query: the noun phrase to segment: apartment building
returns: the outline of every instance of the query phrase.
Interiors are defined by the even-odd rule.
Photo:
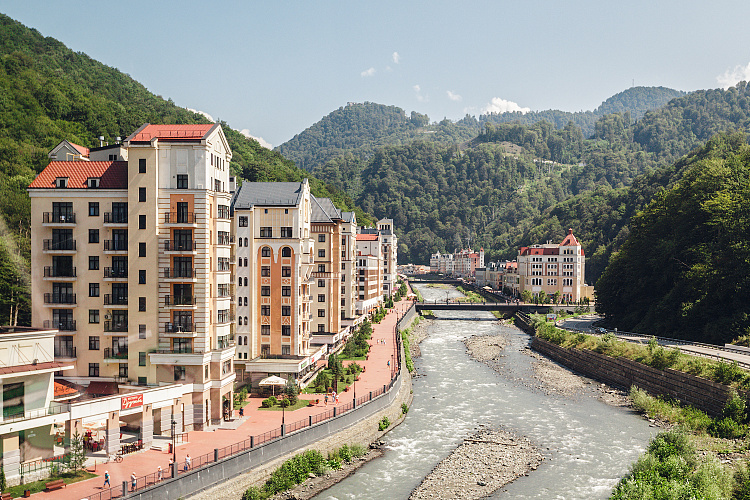
[[[231,258],[229,171],[231,152],[220,125],[144,125],[120,143],[88,150],[64,141],[51,153],[52,160],[28,188],[33,216],[32,221],[32,325],[48,325],[62,332],[54,341],[59,360],[75,361],[75,368],[68,378],[82,385],[107,381],[128,385],[188,384],[192,391],[180,413],[179,430],[199,429],[222,416],[222,398],[231,402],[234,349],[230,308]],[[112,393],[118,393],[117,383],[109,386]]]
[[[325,270],[316,267],[312,229],[312,202],[309,183],[306,179],[302,182],[262,183],[245,181],[236,192],[232,202],[234,231],[237,241],[236,250],[235,293],[237,304],[237,365],[244,368],[243,378],[248,378],[254,383],[273,373],[298,380],[304,379],[321,353],[310,346],[311,316],[316,315],[318,307],[311,300],[311,283],[320,279],[325,281],[330,269],[321,263]],[[327,241],[318,243],[328,256],[334,249],[338,252],[338,242]],[[330,249],[325,247],[326,243],[331,243]]]
[[[454,254],[442,254],[440,252],[431,255],[430,264],[430,272],[448,275],[453,275],[454,271]]]
[[[384,296],[392,296],[398,288],[396,285],[398,278],[397,268],[398,246],[398,240],[393,229],[393,220],[384,218],[377,222],[377,228],[380,235],[383,247],[383,287],[382,291]]]
[[[573,230],[569,228],[568,233],[561,243],[555,244],[549,242],[545,244],[519,248],[517,262],[519,285],[519,294],[528,289],[534,296],[544,291],[549,297],[559,291],[562,300],[577,301],[587,295],[587,288],[585,284],[585,260],[584,251],[580,243],[573,234]]]
[[[341,303],[342,297],[341,284],[343,275],[341,271],[342,255],[342,231],[343,219],[341,213],[328,198],[317,198],[312,195],[312,230],[314,249],[313,253],[314,263],[311,284],[312,309],[311,330],[314,334],[322,334],[327,336],[339,333],[341,328]]]
[[[356,238],[357,292],[356,309],[358,314],[366,314],[379,307],[383,299],[383,270],[382,266],[383,256],[381,239],[379,233],[361,232]]]
[[[348,323],[355,319],[356,315],[356,302],[358,297],[356,259],[357,220],[354,212],[342,212],[341,243],[341,313],[341,320],[349,320]]]

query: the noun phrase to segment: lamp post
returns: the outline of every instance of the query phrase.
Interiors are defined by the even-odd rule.
[[[357,407],[356,406],[356,382],[357,374],[355,371],[354,375],[353,384],[353,408]]]
[[[281,431],[281,435],[284,436],[285,434],[285,409],[286,405],[284,403],[286,400],[286,395],[284,394],[281,399],[282,403],[281,402],[282,410],[282,418]]]
[[[176,467],[176,437],[175,433],[176,429],[176,421],[174,420],[174,416],[172,416],[171,423],[172,446],[173,458],[173,467]],[[174,472],[170,471],[170,475]]]
[[[448,297],[449,293],[446,289],[446,305],[448,302]]]

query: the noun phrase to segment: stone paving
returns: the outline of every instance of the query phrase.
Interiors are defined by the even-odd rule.
[[[186,455],[190,454],[192,465],[196,466],[201,456],[209,454],[213,457],[214,448],[221,448],[281,427],[282,411],[260,410],[262,398],[248,398],[249,402],[244,408],[244,417],[240,418],[236,409],[233,413],[231,422],[223,423],[206,431],[196,431],[188,433],[188,442],[176,446],[177,463],[183,465]],[[104,471],[109,471],[112,486],[121,486],[123,481],[127,481],[129,487],[131,473],[139,477],[157,473],[157,468],[161,466],[164,477],[168,477],[170,455],[165,446],[164,451],[144,450],[124,457],[121,463],[104,463],[104,457],[88,461],[89,469],[100,477],[72,484],[61,490],[36,493],[31,497],[43,500],[61,500],[99,498],[99,493],[105,491],[102,487]],[[395,349],[395,324],[411,304],[410,300],[397,302],[380,324],[373,324],[370,354],[367,360],[356,362],[367,369],[356,383],[356,391],[359,397],[390,383]],[[326,405],[321,394],[300,394],[300,398],[321,400],[318,404],[285,413],[285,423],[289,424],[329,410],[334,406],[340,406],[351,402],[353,391],[341,392],[337,405],[331,402]]]

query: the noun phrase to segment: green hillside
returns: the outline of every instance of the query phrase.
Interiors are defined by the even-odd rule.
[[[100,63],[81,53],[73,52],[61,43],[0,14],[0,214],[0,322],[13,322],[10,309],[19,303],[18,324],[28,324],[30,320],[28,302],[28,277],[30,206],[26,188],[48,162],[47,153],[63,139],[88,147],[99,146],[98,137],[103,134],[110,142],[117,136],[125,137],[145,123],[206,123],[205,117],[188,111],[150,92],[142,85],[116,69]],[[311,176],[276,152],[268,150],[223,123],[224,130],[234,154],[230,169],[237,175],[248,180],[289,181]],[[330,196],[339,207],[353,209],[353,202],[342,191],[311,178],[311,187],[316,196]]]

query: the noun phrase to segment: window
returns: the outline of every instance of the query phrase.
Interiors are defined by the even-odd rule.
[[[146,243],[144,242],[139,242],[139,257],[146,257]]]
[[[146,310],[146,297],[139,297],[139,312],[145,312]]]
[[[317,282],[317,286],[321,288],[325,287],[325,281],[322,279],[318,279]]]
[[[218,231],[217,234],[217,244],[222,245],[229,245],[231,241],[230,237],[229,232],[223,231]]]
[[[291,349],[289,345],[282,345],[282,355],[290,355],[291,353]]]
[[[289,325],[283,325],[282,328],[282,336],[289,337],[291,336],[291,326]]]
[[[188,175],[186,174],[178,174],[177,177],[177,189],[188,189]]]
[[[248,304],[248,297],[244,297],[244,306],[247,306]]]
[[[288,297],[291,296],[291,287],[289,286],[282,286],[282,296]]]
[[[325,333],[325,324],[321,324],[323,323],[319,324],[318,325],[318,333]]]
[[[89,336],[89,350],[100,350],[100,340],[99,336]]]
[[[221,284],[217,284],[217,296],[220,297],[228,297],[229,295],[229,284],[227,283],[219,283]]]
[[[229,310],[227,309],[217,310],[217,322],[220,323],[225,323],[229,322]]]
[[[271,257],[271,251],[270,247],[263,247],[261,250],[261,256],[264,257]]]
[[[271,238],[272,236],[272,227],[261,227],[260,230],[260,237],[263,238]]]
[[[218,257],[217,267],[217,271],[230,271],[230,265],[229,258],[227,257]]]
[[[99,283],[89,283],[89,297],[99,297],[100,295],[100,288]]]
[[[261,308],[261,315],[264,316],[270,316],[270,306],[268,305],[262,305]]]
[[[291,316],[291,307],[289,306],[282,306],[282,316]]]
[[[67,186],[68,178],[56,178],[56,182],[55,184],[57,188],[66,188]]]
[[[261,296],[270,296],[270,286],[262,286],[261,289]]]
[[[128,364],[126,363],[119,363],[119,372],[118,370],[119,377],[126,378],[127,378],[128,374]]]
[[[245,256],[244,261],[244,267],[247,267],[248,265],[248,260]]]
[[[231,372],[232,370],[231,366],[232,364],[232,360],[230,359],[225,361],[222,364],[222,375],[224,375]]]
[[[270,275],[270,266],[262,266],[261,269],[261,276],[264,277],[269,277]]]
[[[318,317],[325,317],[325,309],[318,309]]]
[[[270,335],[270,325],[261,325],[261,335]]]
[[[248,279],[246,276],[244,279],[244,286],[248,286]]]
[[[318,237],[318,241],[321,242],[325,242],[326,240],[326,235],[324,234],[319,234]]]
[[[145,339],[146,337],[146,325],[144,324],[139,324],[139,339]]]
[[[139,229],[146,229],[146,215],[139,215]]]
[[[326,269],[325,264],[319,264],[318,267],[318,272],[326,273]]]
[[[89,229],[89,243],[99,243],[99,230],[97,229]]]
[[[325,302],[325,295],[323,294],[318,294],[317,302]]]
[[[140,160],[139,158],[139,173],[142,173],[140,174],[146,173],[146,160],[145,158],[141,158]]]
[[[91,377],[99,377],[99,364],[97,363],[89,363],[89,371],[88,376]]]
[[[89,312],[89,323],[99,323],[100,321],[100,314],[98,309],[90,309]]]
[[[292,227],[281,227],[281,237],[284,238],[292,238]]]
[[[243,240],[242,238],[238,238],[238,243],[239,247],[243,247]]]
[[[99,256],[89,256],[89,270],[99,270]]]
[[[229,219],[229,206],[223,205],[217,205],[218,214],[218,218],[227,219]]]
[[[318,252],[318,257],[321,258],[325,258],[325,249],[319,249]]]
[[[174,366],[174,381],[180,381],[185,380],[186,370],[184,366]]]
[[[239,219],[239,227],[248,227],[248,217],[246,216],[240,216]]]
[[[144,270],[139,270],[139,284],[146,284],[146,271]]]
[[[89,211],[89,216],[99,216],[99,203],[97,202],[90,202],[88,203]]]
[[[291,267],[287,266],[283,266],[282,269],[282,274],[281,272],[282,277],[291,277]]]
[[[144,187],[139,187],[139,202],[145,202],[146,200],[146,188]]]
[[[139,352],[139,366],[146,366],[146,353],[144,352]]]
[[[290,247],[285,247],[283,248],[282,249],[282,257],[291,257],[292,252]]]

